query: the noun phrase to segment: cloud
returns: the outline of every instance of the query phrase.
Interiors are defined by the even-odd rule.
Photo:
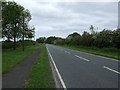
[[[53,36],[67,37],[70,33],[75,32],[77,32],[81,34],[85,31],[88,31],[89,33],[89,29],[90,25],[94,25],[96,29],[98,26],[98,30],[97,28],[96,31],[100,31],[104,29],[104,28],[108,29],[112,29],[117,28],[118,16],[118,6],[117,2],[41,2],[38,0],[14,0],[26,8],[30,10],[32,17],[32,21],[31,19],[30,24],[35,26],[36,30],[36,38],[43,36],[47,37],[52,35]]]

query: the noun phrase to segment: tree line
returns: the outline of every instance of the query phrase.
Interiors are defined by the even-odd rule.
[[[24,39],[31,40],[34,36],[35,30],[34,26],[30,26],[29,23],[29,22],[32,18],[31,17],[30,11],[27,9],[26,9],[22,6],[16,3],[16,2],[11,1],[5,2],[7,1],[3,2],[2,3],[2,8],[1,6],[2,12],[2,38],[6,40],[8,42],[13,41],[14,43],[13,47],[15,51],[16,47],[16,43],[18,40],[22,41],[23,50],[24,52]]]
[[[92,33],[91,33],[84,31],[84,32],[81,36],[79,33],[75,32],[69,35],[65,38],[58,37],[52,36],[45,39],[46,38],[42,39],[41,38],[43,37],[38,38],[37,41],[37,42],[41,42],[41,41],[46,43],[53,44],[65,45],[69,45],[80,46],[80,45],[82,46],[86,46],[90,47],[94,46],[99,48],[110,47],[120,48],[120,29],[114,30],[105,30],[105,29],[100,32],[94,32],[92,28]]]

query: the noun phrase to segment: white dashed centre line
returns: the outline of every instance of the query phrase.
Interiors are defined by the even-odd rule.
[[[103,66],[103,68],[109,70],[118,74],[120,74],[120,72],[117,71],[105,66]]]
[[[86,61],[91,61],[89,60],[84,58],[77,55],[74,55],[77,57]]]

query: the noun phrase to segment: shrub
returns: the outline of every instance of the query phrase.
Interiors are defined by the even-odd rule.
[[[2,48],[5,49],[12,48],[13,46],[13,42],[11,41],[3,41],[2,44]]]

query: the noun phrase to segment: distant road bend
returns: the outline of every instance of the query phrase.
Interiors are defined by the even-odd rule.
[[[65,48],[52,45],[48,44],[46,44],[47,50],[55,66],[54,67],[58,70],[57,72],[61,82],[64,88],[118,88],[118,77],[120,74],[119,70],[118,69],[118,63],[120,63],[118,60],[113,59],[96,55],[86,53],[78,51]]]

